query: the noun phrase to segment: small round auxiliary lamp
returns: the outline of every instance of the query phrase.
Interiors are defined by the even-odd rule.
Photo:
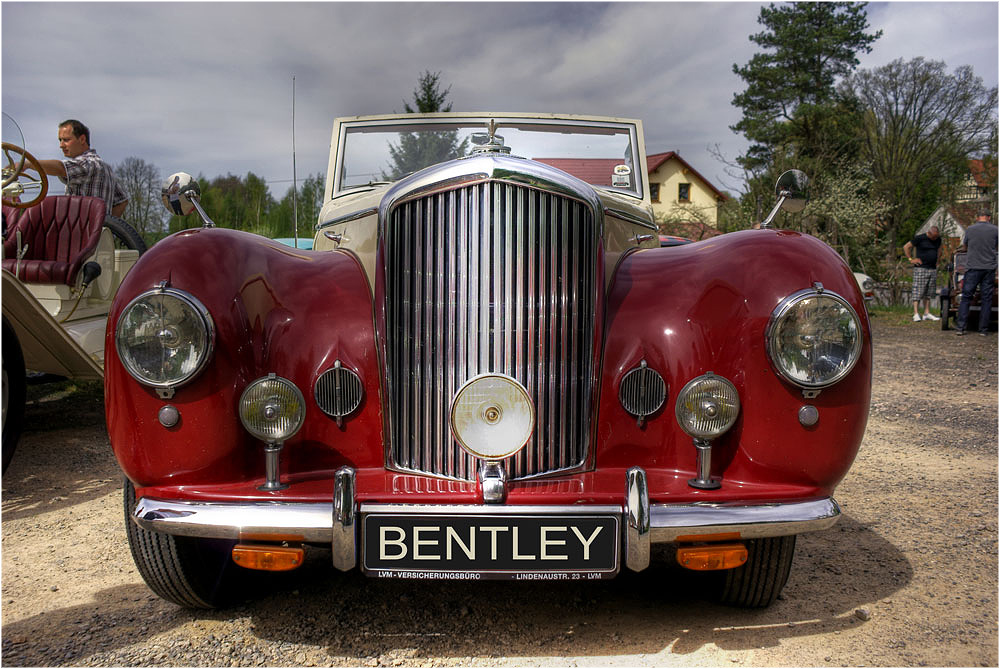
[[[675,407],[675,415],[681,427],[693,440],[697,453],[697,477],[688,480],[690,486],[698,489],[709,490],[721,487],[721,481],[710,476],[712,441],[726,432],[733,426],[739,413],[740,407],[739,395],[732,383],[726,379],[709,372],[688,382],[679,393]]]
[[[302,426],[305,416],[305,402],[301,391],[290,381],[272,373],[254,381],[244,390],[239,403],[239,413],[242,424],[252,436],[265,442],[265,483],[257,488],[263,491],[278,491],[289,486],[280,482],[279,458],[284,442],[295,434]]]

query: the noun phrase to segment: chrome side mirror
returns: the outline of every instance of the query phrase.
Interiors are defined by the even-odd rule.
[[[794,213],[801,211],[805,208],[808,200],[808,184],[809,180],[806,174],[799,170],[789,170],[782,174],[778,179],[775,190],[776,197],[784,199],[781,206],[784,210]]]
[[[772,222],[778,211],[782,209],[792,213],[800,212],[804,209],[808,201],[808,185],[809,179],[803,171],[793,169],[785,172],[780,176],[776,184],[775,193],[778,200],[771,212],[760,225],[762,229],[771,227]]]
[[[175,215],[186,216],[196,211],[202,219],[204,227],[215,227],[214,223],[208,216],[200,204],[200,189],[197,180],[186,173],[180,172],[167,177],[161,189],[161,199],[168,212]]]

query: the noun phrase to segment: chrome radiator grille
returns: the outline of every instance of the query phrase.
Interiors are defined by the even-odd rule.
[[[450,402],[459,387],[470,378],[489,371],[513,377],[526,387],[536,407],[536,428],[527,446],[507,463],[508,478],[525,477],[579,466],[586,460],[590,430],[596,294],[597,224],[590,207],[574,199],[500,181],[488,181],[401,203],[388,212],[384,227],[386,351],[391,465],[399,469],[461,479],[475,479],[476,461],[455,443],[449,429]]]

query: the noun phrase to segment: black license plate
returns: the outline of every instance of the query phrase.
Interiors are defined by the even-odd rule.
[[[619,517],[614,515],[521,515],[369,513],[363,516],[363,570],[370,576],[384,578],[558,580],[577,580],[611,578],[619,570]]]

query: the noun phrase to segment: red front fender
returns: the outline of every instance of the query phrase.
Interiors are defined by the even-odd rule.
[[[868,416],[871,370],[870,328],[862,299],[850,269],[831,248],[813,237],[793,232],[766,230],[728,234],[690,245],[634,252],[619,265],[608,300],[597,444],[597,468],[639,465],[677,472],[678,490],[696,498],[707,494],[685,486],[696,470],[695,448],[674,417],[674,401],[686,382],[709,371],[731,380],[739,392],[742,406],[737,424],[714,444],[712,473],[729,483],[725,487],[738,498],[740,482],[774,486],[773,493],[828,495],[847,472],[860,445]],[[765,331],[771,314],[785,297],[816,284],[845,298],[859,315],[864,333],[861,357],[846,379],[809,400],[800,389],[778,377],[766,353]],[[643,359],[666,380],[669,395],[663,407],[642,426],[624,411],[618,399],[619,383],[626,372],[638,366]],[[821,419],[813,428],[800,425],[797,411],[806,404],[817,407]]]
[[[381,465],[381,452],[371,444],[382,444],[382,418],[370,289],[356,257],[344,252],[316,252],[291,249],[256,235],[225,229],[198,229],[181,232],[157,244],[129,273],[112,306],[106,340],[106,412],[110,441],[123,470],[138,486],[211,484],[264,477],[263,443],[252,439],[240,425],[237,405],[243,389],[255,379],[272,372],[294,382],[307,399],[306,421],[301,430],[286,443],[281,464],[285,473],[331,469],[347,464],[361,467]],[[124,369],[115,352],[115,325],[130,300],[164,282],[199,299],[210,313],[216,327],[215,350],[207,368],[168,399],[160,398],[153,389],[138,383]],[[351,419],[351,439],[311,401],[315,381],[337,361],[361,375],[365,400]],[[181,418],[177,426],[165,429],[156,418],[160,409],[168,403],[178,408]]]

